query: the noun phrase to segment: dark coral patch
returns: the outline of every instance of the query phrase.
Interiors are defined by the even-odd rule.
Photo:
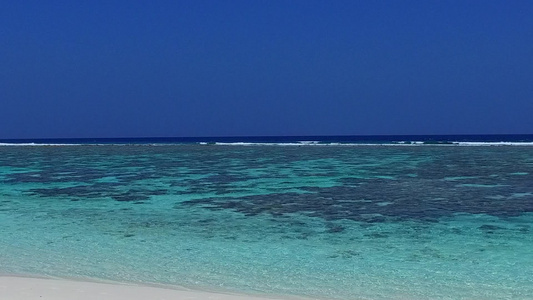
[[[216,197],[192,200],[184,202],[180,205],[197,205],[210,209],[230,209],[251,216],[263,213],[279,216],[286,214],[298,213],[331,221],[345,219],[371,223],[383,222],[390,218],[398,220],[417,220],[427,222],[437,222],[441,217],[450,216],[456,213],[487,214],[502,217],[515,216],[525,212],[533,212],[533,196],[511,197],[509,190],[504,188],[496,191],[500,194],[508,194],[503,201],[489,200],[485,196],[495,191],[491,189],[482,189],[474,187],[454,188],[454,183],[434,180],[430,181],[410,178],[402,181],[398,180],[393,183],[385,179],[376,179],[360,180],[356,186],[314,187],[303,188],[309,193],[280,193],[239,197]]]

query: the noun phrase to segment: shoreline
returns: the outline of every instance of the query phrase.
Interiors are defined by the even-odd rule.
[[[141,285],[126,283],[114,282],[80,281],[72,279],[37,277],[30,277],[11,275],[0,275],[0,295],[6,299],[15,300],[31,300],[35,299],[50,300],[69,300],[73,299],[82,300],[90,300],[94,299],[107,300],[142,300],[146,299],[159,300],[181,299],[194,300],[208,299],[215,300],[278,300],[303,299],[305,298],[286,296],[262,296],[205,291],[167,288],[153,285]]]

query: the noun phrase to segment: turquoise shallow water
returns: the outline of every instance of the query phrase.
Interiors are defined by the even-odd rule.
[[[292,295],[332,299],[533,299],[533,147],[385,146],[320,146],[122,145],[93,146],[92,145],[53,147],[0,147],[0,273],[92,278],[141,283],[157,283],[201,289],[262,294]]]

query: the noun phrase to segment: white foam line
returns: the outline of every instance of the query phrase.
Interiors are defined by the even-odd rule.
[[[23,147],[40,147],[47,146],[52,147],[75,146],[178,146],[195,145],[210,146],[214,145],[221,146],[305,146],[332,146],[355,147],[362,146],[407,147],[424,146],[429,147],[440,146],[444,147],[463,146],[533,146],[533,142],[455,142],[431,143],[419,141],[409,142],[374,143],[340,143],[336,142],[326,143],[322,143],[314,141],[304,141],[300,142],[274,143],[234,142],[214,142],[178,143],[127,143],[93,144],[89,143],[85,144],[66,144],[22,143],[0,143],[0,147],[5,146],[12,147],[16,146]]]
[[[505,142],[501,141],[503,142],[454,142],[458,144],[456,145],[463,146],[533,146],[533,142]]]

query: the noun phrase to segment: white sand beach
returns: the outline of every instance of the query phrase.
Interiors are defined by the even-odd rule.
[[[147,286],[142,286],[123,284],[115,284],[77,281],[58,279],[30,278],[23,277],[0,276],[0,299],[5,300],[31,300],[35,299],[44,300],[92,300],[96,299],[101,300],[174,300],[178,299],[197,300],[205,299],[216,300],[273,300],[282,298],[266,298],[244,295],[223,294],[208,292],[170,289]]]

